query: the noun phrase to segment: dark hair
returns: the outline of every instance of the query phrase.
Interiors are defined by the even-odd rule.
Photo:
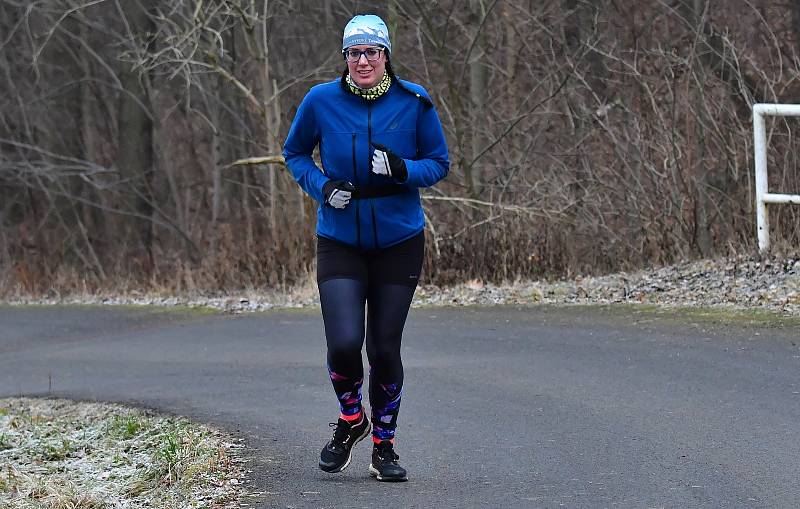
[[[386,59],[386,64],[385,64],[388,75],[395,81],[397,81],[397,78],[394,71],[388,53]]]

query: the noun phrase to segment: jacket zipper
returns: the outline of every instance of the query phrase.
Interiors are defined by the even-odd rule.
[[[371,132],[371,103],[367,102],[368,116],[368,144],[369,178],[371,182],[372,169],[371,167],[372,155]],[[376,249],[379,247],[378,243],[377,226],[373,199],[369,200],[371,210],[374,241],[374,246]]]
[[[357,173],[356,158],[356,133],[352,133],[352,157],[353,169],[354,183],[357,187],[359,184]],[[353,204],[355,207],[356,224],[357,234],[357,244],[360,250],[361,246],[360,226],[360,222],[359,209],[360,209],[358,200],[353,200]]]

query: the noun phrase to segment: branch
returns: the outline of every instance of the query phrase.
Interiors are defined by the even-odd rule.
[[[73,13],[90,6],[105,2],[106,0],[96,0],[86,4],[78,6],[68,10],[58,19],[53,27],[49,31],[45,39],[34,55],[32,61],[32,65],[36,68],[39,57],[53,35],[55,31],[63,20]]]
[[[19,148],[31,150],[45,156],[60,160],[72,162],[92,169],[98,172],[104,172],[113,173],[114,171],[97,164],[84,160],[68,156],[61,155],[47,150],[38,146],[28,144],[6,139],[0,138],[0,144],[7,144]]]
[[[425,200],[431,200],[451,202],[457,202],[482,206],[494,209],[498,209],[507,212],[512,212],[523,215],[545,217],[551,218],[555,215],[563,215],[566,210],[571,206],[569,204],[560,210],[551,210],[539,209],[531,207],[526,207],[515,205],[505,205],[497,203],[488,202],[471,198],[421,195],[421,198]]]
[[[213,63],[214,64],[205,64],[219,74],[224,78],[236,86],[239,90],[243,92],[247,99],[254,105],[261,115],[266,115],[266,111],[262,104],[255,96],[250,89],[235,77],[217,64]]]
[[[571,75],[569,73],[550,95],[535,105],[526,112],[521,115],[510,124],[507,127],[496,139],[491,142],[478,153],[469,164],[467,168],[471,168],[479,159],[496,145],[516,127],[521,121],[529,116],[537,109],[557,95],[570,79]]]
[[[226,165],[222,168],[231,168],[235,166],[255,165],[266,164],[278,164],[285,167],[286,165],[285,160],[283,156],[258,156],[248,158],[240,159]]]

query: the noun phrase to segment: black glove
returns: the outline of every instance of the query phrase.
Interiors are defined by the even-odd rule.
[[[378,174],[388,176],[393,178],[399,182],[405,182],[407,178],[408,174],[405,161],[383,145],[376,143],[372,143],[372,147],[375,149],[372,160],[372,172]]]
[[[344,209],[350,201],[352,193],[355,189],[353,185],[348,182],[341,180],[336,181],[330,180],[324,184],[322,189],[326,205],[327,204],[338,209]]]

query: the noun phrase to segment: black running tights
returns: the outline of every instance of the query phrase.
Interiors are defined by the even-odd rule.
[[[328,371],[343,415],[355,415],[361,408],[361,389],[363,382],[363,368],[361,354],[365,338],[369,367],[369,394],[374,437],[379,440],[388,440],[394,437],[401,398],[404,376],[400,350],[403,330],[421,266],[424,246],[421,234],[398,246],[378,253],[373,252],[361,253],[341,245],[332,245],[329,239],[320,239],[318,246],[318,284],[327,344]],[[331,267],[351,266],[365,264],[361,268],[348,274],[338,269],[339,274],[331,273]],[[389,263],[392,258],[391,270],[370,270],[377,259],[377,265]],[[334,263],[344,259],[345,249],[349,249],[345,263]]]

